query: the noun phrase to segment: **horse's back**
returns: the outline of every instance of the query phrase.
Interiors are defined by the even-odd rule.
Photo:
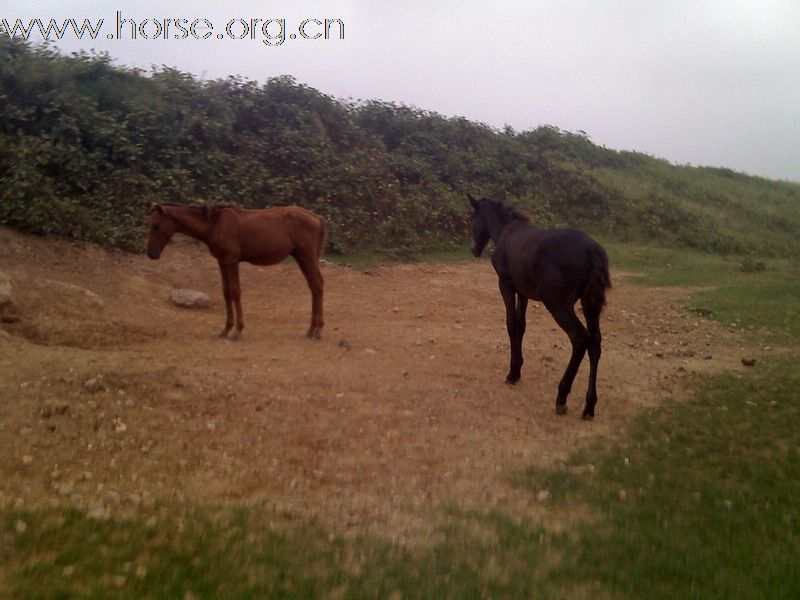
[[[316,242],[319,238],[322,225],[319,217],[312,212],[299,206],[286,206],[255,210],[238,210],[240,244],[242,248],[242,259],[257,264],[273,264],[282,260],[288,256],[307,247],[316,251]]]
[[[532,299],[547,301],[549,296],[568,297],[576,301],[588,283],[594,264],[593,255],[602,256],[607,264],[605,251],[600,244],[583,231],[574,229],[537,229],[532,225],[526,224],[515,229],[504,242],[502,250],[503,256],[495,266],[500,276],[509,276],[517,289]]]

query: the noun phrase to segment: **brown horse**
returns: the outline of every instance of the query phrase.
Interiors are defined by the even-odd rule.
[[[498,275],[500,289],[506,308],[506,320],[511,352],[510,368],[505,382],[513,385],[521,378],[522,356],[522,341],[526,327],[525,317],[528,299],[542,301],[557,323],[568,334],[572,347],[572,355],[558,387],[556,414],[564,414],[567,410],[567,400],[577,371],[588,349],[590,373],[583,418],[592,419],[597,400],[596,379],[601,350],[600,314],[605,303],[606,289],[611,287],[607,256],[604,248],[582,231],[567,229],[537,229],[530,221],[529,217],[508,203],[486,198],[477,200],[468,196],[473,209],[471,251],[479,257],[490,239],[496,244],[492,263]],[[576,315],[574,305],[580,300],[587,326],[583,325]]]
[[[149,230],[146,254],[152,259],[158,259],[164,247],[175,233],[182,233],[204,242],[218,262],[222,277],[222,283],[227,313],[226,324],[219,337],[226,338],[234,323],[234,304],[236,317],[236,331],[231,339],[237,339],[244,327],[239,276],[239,263],[243,261],[258,265],[272,265],[280,262],[290,255],[294,257],[306,279],[312,295],[312,314],[307,336],[319,339],[323,325],[323,278],[318,265],[326,242],[327,229],[323,219],[308,210],[295,206],[250,210],[228,206],[192,206],[173,204],[154,204],[149,211]]]

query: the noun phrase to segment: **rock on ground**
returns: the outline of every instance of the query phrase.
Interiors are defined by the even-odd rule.
[[[208,295],[202,292],[188,289],[174,289],[170,295],[170,301],[177,305],[188,308],[206,308],[210,307],[210,299]]]
[[[0,271],[0,316],[8,315],[15,312],[16,307],[15,307],[12,295],[12,282],[10,277],[4,273]]]

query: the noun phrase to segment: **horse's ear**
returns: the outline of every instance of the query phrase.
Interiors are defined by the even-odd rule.
[[[150,208],[148,214],[158,213],[160,214],[164,214],[164,209],[160,204],[154,203]]]
[[[478,209],[478,201],[469,193],[468,192],[467,196],[471,205],[476,212]]]

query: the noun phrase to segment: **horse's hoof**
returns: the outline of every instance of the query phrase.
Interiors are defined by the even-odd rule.
[[[508,377],[505,379],[505,383],[509,385],[516,385],[516,384],[519,380],[519,378],[514,378]]]
[[[316,340],[320,340],[321,338],[321,332],[318,330],[314,332],[313,338]]]
[[[565,415],[567,412],[567,406],[568,405],[565,404],[561,405],[556,405],[556,414],[561,415]]]
[[[593,420],[594,416],[593,414],[583,413],[582,417],[584,421],[585,420],[589,421]]]

